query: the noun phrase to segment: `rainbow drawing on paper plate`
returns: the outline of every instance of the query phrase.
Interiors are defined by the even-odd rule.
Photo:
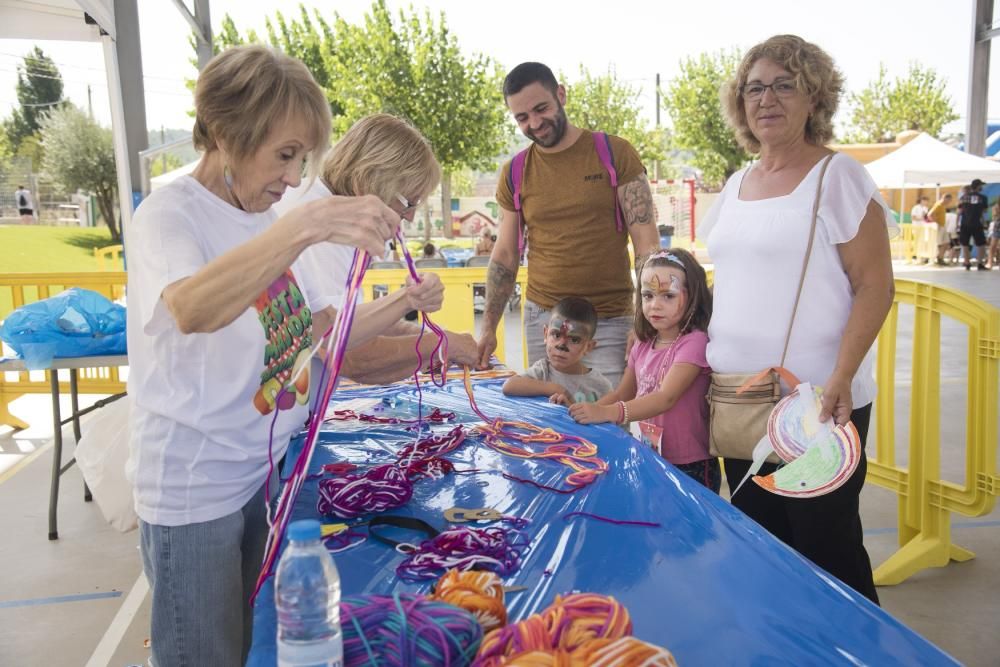
[[[838,488],[846,482],[856,469],[860,459],[860,442],[857,430],[850,421],[846,426],[835,425],[832,419],[822,424],[818,419],[821,390],[804,382],[776,405],[768,420],[768,438],[776,454],[788,464],[768,476],[753,477],[754,482],[770,492],[787,497],[808,498],[826,494]],[[804,401],[799,395],[808,388],[813,401]]]

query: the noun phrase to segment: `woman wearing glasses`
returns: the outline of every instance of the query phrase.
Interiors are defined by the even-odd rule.
[[[390,207],[397,217],[412,221],[419,205],[434,189],[440,180],[441,170],[428,142],[418,130],[404,120],[389,114],[375,114],[359,119],[335,144],[322,163],[322,177],[304,191],[293,193],[275,206],[280,212],[293,210],[309,202],[328,199],[332,195],[373,195]],[[342,372],[345,376],[364,383],[381,384],[396,381],[411,375],[417,362],[416,345],[420,328],[416,323],[400,319],[375,339],[348,352]],[[310,267],[322,286],[324,294],[334,302],[343,293],[354,247],[335,243],[313,245],[302,254],[302,262]],[[447,331],[449,361],[460,364],[474,365],[477,360],[475,339],[470,335]],[[429,361],[436,341],[432,335],[421,338],[422,359]],[[427,273],[435,281],[439,281],[436,275]]]
[[[708,361],[716,373],[752,373],[780,364],[809,241],[816,191],[822,177],[815,234],[783,365],[802,380],[823,388],[821,419],[855,423],[864,446],[875,389],[870,348],[893,301],[893,280],[887,229],[897,227],[874,182],[859,163],[824,146],[832,137],[832,119],[839,103],[843,79],[827,52],[793,35],[777,35],[751,48],[741,61],[735,78],[721,92],[723,108],[740,144],[759,158],[732,176],[700,227],[714,265],[714,312],[709,328]],[[745,484],[731,502],[813,562],[877,603],[870,561],[863,544],[858,498],[867,471],[864,453],[852,479],[831,494],[811,499],[791,499],[771,494],[754,484]],[[741,480],[751,462],[728,458],[724,460],[727,480]],[[776,468],[767,463],[759,474],[768,474]]]

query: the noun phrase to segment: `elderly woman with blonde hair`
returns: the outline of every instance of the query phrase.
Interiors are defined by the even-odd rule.
[[[321,178],[310,184],[303,184],[276,206],[279,211],[289,211],[304,204],[337,195],[374,195],[389,206],[400,218],[412,222],[418,206],[439,185],[441,169],[426,138],[406,120],[389,114],[380,113],[364,117],[355,122],[330,150],[323,161]],[[378,337],[351,350],[346,357],[342,372],[347,377],[370,384],[382,384],[402,379],[412,374],[418,359],[417,342],[422,360],[433,363],[432,354],[437,341],[433,336],[419,336],[420,327],[413,322],[401,320],[383,330]],[[325,294],[333,301],[344,293],[353,247],[336,243],[321,243],[306,249],[301,260],[311,268]],[[472,365],[477,361],[476,342],[473,336],[445,330],[449,362]]]
[[[782,364],[799,378],[823,389],[820,421],[854,422],[864,447],[875,392],[871,348],[893,300],[893,280],[887,228],[896,226],[890,212],[864,167],[846,155],[834,153],[824,145],[832,139],[832,123],[844,82],[828,53],[794,35],[778,35],[751,48],[742,59],[734,79],[721,92],[723,108],[740,144],[759,158],[733,175],[699,229],[714,264],[714,312],[708,331],[707,358],[714,372],[722,374],[749,374]],[[816,498],[794,499],[773,495],[754,484],[745,484],[731,502],[796,550],[873,601],[878,602],[869,558],[863,544],[858,498],[867,472],[863,450],[860,465],[847,483],[834,492]],[[730,456],[724,459],[727,480],[734,485],[749,470],[749,457]],[[771,473],[776,467],[766,463],[760,474]]]
[[[220,53],[203,69],[196,85],[194,141],[204,154],[194,171],[152,194],[138,209],[129,232],[128,259],[130,394],[134,398],[130,427],[130,458],[144,569],[152,591],[152,658],[155,665],[241,665],[251,643],[251,612],[248,601],[260,567],[267,533],[265,492],[270,460],[278,461],[307,417],[311,385],[306,361],[335,315],[328,299],[314,288],[315,278],[297,258],[308,246],[327,241],[348,244],[380,257],[398,227],[400,215],[376,196],[330,197],[298,208],[279,218],[272,209],[288,188],[300,184],[304,170],[316,171],[315,158],[328,144],[331,122],[328,101],[300,61],[264,47],[247,45]],[[349,344],[359,345],[389,327],[411,309],[437,311],[444,289],[434,276],[359,310]]]

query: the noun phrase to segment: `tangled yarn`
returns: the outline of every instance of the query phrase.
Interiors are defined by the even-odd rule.
[[[516,571],[520,564],[522,549],[527,546],[527,540],[520,531],[496,527],[480,528],[459,526],[449,528],[429,540],[424,541],[401,563],[397,566],[396,573],[403,581],[415,582],[438,578],[451,568],[464,571],[474,569],[487,570],[503,576],[509,575]]]
[[[678,667],[676,661],[670,652],[665,649],[642,641],[634,637],[623,637],[615,640],[596,639],[586,643],[573,652],[558,650],[553,651],[535,650],[519,654],[502,664],[520,667]]]
[[[564,493],[578,490],[593,482],[608,469],[607,463],[596,456],[598,451],[597,446],[584,438],[560,433],[550,428],[543,428],[527,422],[505,420],[501,418],[491,419],[482,412],[476,403],[471,383],[470,368],[465,366],[464,384],[472,409],[485,423],[475,428],[488,446],[504,454],[521,458],[536,459],[551,459],[573,469],[565,480],[570,489],[562,490],[504,474],[507,478],[530,483],[540,488]],[[532,451],[514,444],[514,442],[543,444],[547,446],[541,451]]]
[[[539,614],[532,615],[520,622],[489,632],[483,640],[475,665],[479,667],[498,667],[506,665],[549,667],[582,667],[586,665],[628,666],[635,665],[666,666],[677,667],[670,652],[630,637],[632,626],[628,611],[612,597],[587,593],[556,596],[555,602]]]
[[[450,461],[439,457],[461,445],[465,438],[465,431],[461,426],[457,426],[444,436],[428,435],[402,449],[397,456],[397,463],[379,465],[359,474],[354,474],[350,464],[330,464],[324,467],[324,471],[332,472],[338,476],[322,479],[318,485],[317,509],[321,515],[331,515],[342,518],[355,518],[367,513],[375,513],[401,506],[411,499],[414,486],[409,476],[420,475],[437,479],[455,469]]]
[[[319,482],[317,508],[320,514],[336,516],[342,518],[354,518],[370,512],[378,512],[401,506],[411,499],[413,488],[412,483],[401,468],[394,464],[384,464],[372,468],[361,474],[350,474],[324,479]]]
[[[504,626],[507,622],[507,613],[504,601],[504,594],[502,581],[495,573],[483,571],[460,571],[452,569],[439,579],[430,598],[451,604],[472,613],[487,632]]]
[[[471,663],[481,642],[483,630],[476,618],[468,612],[452,605],[418,595],[397,593],[393,595],[367,595],[342,598],[340,605],[341,625],[343,633],[343,654],[345,667],[403,665],[432,667],[447,666],[463,667]]]

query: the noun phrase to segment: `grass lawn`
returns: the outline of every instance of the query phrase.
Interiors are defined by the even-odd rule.
[[[93,249],[113,244],[107,227],[92,228],[14,225],[0,225],[0,273],[37,273],[98,271],[100,267],[94,256]],[[121,270],[120,266],[109,270]]]

